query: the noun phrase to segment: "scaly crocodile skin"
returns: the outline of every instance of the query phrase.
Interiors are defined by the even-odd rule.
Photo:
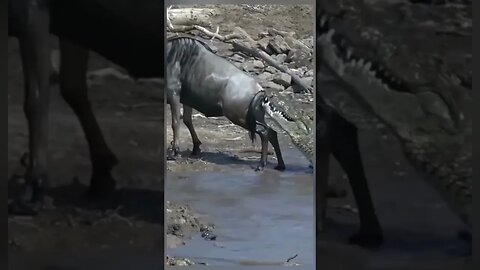
[[[287,133],[291,139],[293,144],[297,147],[310,162],[313,163],[314,155],[314,144],[315,134],[311,131],[314,130],[313,122],[306,119],[295,119],[289,115],[282,109],[278,105],[274,105],[266,96],[262,103],[262,104],[267,114],[273,119],[275,123]]]
[[[336,31],[332,25],[336,18],[321,10],[317,15],[317,59],[324,69],[333,74],[334,78],[346,85],[329,92],[322,92],[322,96],[332,104],[338,112],[355,124],[355,119],[349,119],[347,109],[341,106],[336,94],[340,92],[354,101],[358,107],[367,115],[375,118],[387,125],[399,139],[409,161],[418,169],[426,175],[426,180],[440,193],[450,206],[467,225],[471,227],[472,200],[472,129],[470,108],[472,103],[471,90],[464,88],[454,76],[446,75],[436,80],[434,90],[426,91],[419,91],[391,73],[385,76],[387,68],[381,66],[382,61],[363,58],[355,54],[355,49],[344,35]]]

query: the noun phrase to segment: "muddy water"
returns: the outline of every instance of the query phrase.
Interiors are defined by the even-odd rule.
[[[207,216],[215,225],[215,233],[217,237],[215,241],[207,241],[199,236],[189,241],[187,245],[167,251],[169,255],[187,257],[199,262],[203,262],[213,265],[255,264],[281,263],[297,254],[299,255],[292,261],[304,265],[313,265],[314,259],[314,211],[313,174],[308,162],[295,151],[291,150],[284,153],[288,168],[285,172],[279,172],[269,168],[260,173],[249,170],[236,169],[229,166],[228,170],[217,172],[199,172],[191,173],[173,172],[168,174],[166,184],[166,200],[177,201],[190,204],[196,211]]]

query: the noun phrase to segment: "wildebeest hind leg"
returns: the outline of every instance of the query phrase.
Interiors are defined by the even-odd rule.
[[[92,166],[92,175],[88,194],[92,196],[103,196],[115,189],[115,181],[111,175],[111,170],[119,162],[108,146],[101,131],[93,112],[88,96],[88,91],[86,81],[86,74],[88,59],[88,51],[76,45],[60,39],[61,64],[60,69],[60,88],[62,96],[74,111],[80,122],[87,140],[89,147],[90,155]]]
[[[29,139],[29,155],[26,176],[26,183],[24,192],[13,203],[9,205],[9,213],[14,214],[25,214],[30,215],[35,214],[42,208],[47,179],[48,125],[49,85],[49,47],[48,43],[49,23],[49,15],[47,2],[28,3],[21,9],[22,18],[17,18],[16,23],[21,24],[17,29],[20,29],[18,35],[24,73],[25,92],[24,107],[24,111],[28,121]]]
[[[200,154],[201,153],[200,144],[201,146],[201,141],[199,140],[195,130],[193,126],[192,117],[192,108],[184,104],[183,109],[183,121],[184,123],[187,127],[190,133],[192,138],[193,146],[192,155],[196,156]]]
[[[274,168],[281,171],[285,170],[285,166],[281,151],[278,140],[277,132],[271,128],[269,126],[267,129],[268,139],[272,145],[275,151],[275,152],[278,162],[277,166]]]

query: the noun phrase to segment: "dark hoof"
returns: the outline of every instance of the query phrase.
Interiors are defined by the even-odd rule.
[[[36,215],[41,211],[43,207],[43,201],[25,202],[21,200],[19,200],[9,203],[8,208],[8,213],[11,215],[32,216]]]
[[[276,169],[274,170],[283,171],[286,169],[285,165],[278,165],[274,168]]]
[[[349,242],[351,244],[357,245],[366,248],[374,250],[378,249],[383,243],[383,237],[382,233],[374,232],[364,232],[360,231],[350,237]]]
[[[116,183],[115,179],[113,179],[113,178],[109,172],[107,173],[94,173],[92,176],[90,185],[87,191],[87,196],[93,198],[101,198],[105,197],[109,195],[115,191]]]
[[[15,195],[15,199],[10,203],[8,205],[8,210],[9,214],[16,215],[36,215],[42,210],[44,198],[47,186],[46,176],[41,176],[39,177],[26,177],[31,180],[27,180],[20,193]]]
[[[170,147],[167,150],[167,160],[176,160],[177,157],[179,152],[179,148],[178,147],[174,148]]]
[[[199,156],[201,153],[201,149],[199,148],[194,148],[191,153],[192,156]]]

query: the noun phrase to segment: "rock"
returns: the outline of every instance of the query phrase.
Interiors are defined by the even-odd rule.
[[[254,63],[251,61],[247,61],[241,64],[240,65],[243,70],[247,72],[251,72],[254,71],[255,67],[254,68]]]
[[[283,73],[278,73],[274,75],[272,81],[275,83],[283,86],[286,87],[290,86],[291,82],[291,77],[289,74]]]
[[[296,67],[308,66],[311,65],[312,59],[312,57],[310,53],[305,51],[301,49],[293,49],[289,51],[289,52],[286,59],[286,62],[290,62],[293,63],[293,66]]]
[[[287,58],[287,55],[285,54],[279,54],[271,57],[275,59],[274,60],[281,64],[283,64]]]
[[[275,83],[271,81],[267,81],[259,84],[264,88],[268,88],[275,91],[283,91],[285,88],[281,85]]]
[[[276,36],[269,42],[268,47],[269,47],[276,53],[278,54],[287,53],[289,52],[290,48],[283,38],[284,37],[278,36]]]
[[[270,38],[266,37],[263,38],[257,41],[258,45],[259,48],[263,50],[266,50],[268,47],[270,40]]]
[[[265,69],[265,71],[273,74],[280,72],[275,68],[271,66],[267,66]]]
[[[266,72],[262,72],[264,73],[260,73],[257,77],[257,80],[260,82],[264,82],[271,81],[273,78],[273,74]]]
[[[264,67],[264,65],[262,61],[258,60],[254,60],[253,63],[254,68],[263,69]]]
[[[232,62],[232,64],[238,68],[243,69],[243,63],[237,62]]]
[[[293,89],[291,89],[293,93],[304,93],[304,89],[297,85],[298,84],[294,84],[290,87]]]
[[[230,58],[229,56],[229,59],[236,62],[240,62],[241,63],[245,61],[244,57],[241,56],[237,54],[233,54]]]
[[[307,83],[308,84],[312,86],[314,85],[314,78],[313,76],[311,77],[304,77],[303,80],[305,80]]]

